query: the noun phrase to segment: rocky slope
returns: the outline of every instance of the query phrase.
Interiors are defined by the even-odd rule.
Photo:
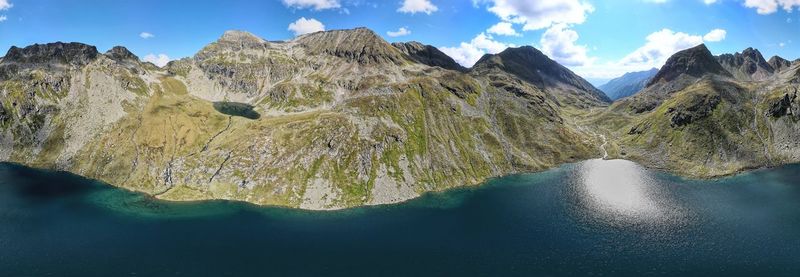
[[[767,79],[775,73],[775,70],[771,64],[766,61],[758,50],[752,48],[748,48],[741,52],[741,53],[727,54],[720,55],[717,59],[722,66],[739,80],[750,80],[757,81]]]
[[[545,55],[541,51],[529,46],[514,48],[509,48],[497,54],[486,54],[469,70],[473,76],[480,76],[492,79],[499,75],[503,77],[509,74],[520,80],[535,86],[544,92],[546,96],[557,102],[584,108],[603,105],[611,101],[606,95],[579,76]]]
[[[312,33],[286,42],[269,42],[245,32],[231,30],[190,58],[174,61],[163,69],[141,61],[125,49],[117,46],[103,55],[89,45],[58,43],[11,49],[0,63],[0,160],[68,171],[168,200],[228,199],[309,209],[330,209],[404,201],[429,191],[476,184],[492,176],[545,169],[561,163],[601,156],[598,137],[575,126],[562,108],[603,107],[606,100],[588,83],[546,58],[533,48],[524,50],[537,58],[513,62],[514,68],[483,66],[492,77],[447,69],[447,60],[428,47],[394,47],[366,28]],[[530,72],[548,72],[532,79]]]
[[[598,88],[602,91],[613,101],[633,95],[643,89],[658,72],[658,69],[654,68],[648,71],[632,72],[627,73],[620,77],[611,80],[607,83],[599,87]]]
[[[798,142],[800,127],[797,123],[795,95],[799,85],[791,79],[800,72],[800,66],[795,65],[776,71],[761,58],[757,50],[749,49],[744,51],[745,55],[723,55],[719,57],[746,57],[741,66],[731,67],[717,62],[730,60],[726,58],[715,59],[704,45],[675,53],[644,90],[635,96],[620,101],[607,110],[595,113],[596,123],[609,133],[609,137],[614,137],[612,156],[635,160],[649,166],[675,171],[683,175],[698,177],[707,177],[731,174],[746,169],[800,161],[800,150]]]

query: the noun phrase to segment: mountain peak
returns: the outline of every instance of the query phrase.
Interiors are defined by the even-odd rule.
[[[312,54],[327,54],[362,64],[383,63],[388,63],[401,64],[406,59],[401,52],[371,30],[366,28],[357,28],[353,29],[324,31],[302,35],[293,40],[307,49]]]
[[[784,70],[792,66],[792,62],[789,61],[777,55],[772,57],[768,60],[768,64],[776,71],[774,72],[779,72]]]
[[[44,63],[60,63],[80,65],[85,65],[98,57],[99,53],[95,46],[73,42],[69,43],[55,42],[56,43],[36,44],[21,48],[14,46],[11,47],[3,59],[3,62],[13,62],[25,64]]]
[[[130,60],[134,61],[138,61],[139,59],[136,55],[131,52],[126,48],[122,46],[115,46],[106,52],[105,55],[112,59],[112,60],[119,61],[126,61]]]
[[[759,51],[751,47],[748,47],[740,53],[720,55],[717,59],[721,65],[735,77],[738,79],[749,80],[761,80],[770,76],[774,73],[775,69],[767,62]]]
[[[431,66],[438,66],[447,69],[462,71],[467,69],[456,62],[456,61],[435,47],[414,41],[410,42],[400,42],[392,43],[393,46],[417,62]]]
[[[246,42],[259,43],[263,43],[266,41],[251,33],[246,31],[234,30],[228,30],[223,33],[222,37],[220,37],[219,41],[236,42]]]
[[[695,78],[699,78],[707,74],[711,74],[727,76],[731,76],[729,72],[724,69],[708,49],[704,43],[700,45],[680,51],[671,56],[664,65],[648,84],[648,87],[660,82],[668,82],[673,80],[682,75],[687,75]]]
[[[557,62],[551,59],[539,50],[531,46],[521,46],[523,47],[509,48],[497,54],[486,54],[472,67],[471,71],[483,74],[491,70],[499,70],[509,73],[542,89],[563,85],[571,86],[580,91],[586,92],[592,100],[606,103],[611,101],[606,95],[579,76]]]

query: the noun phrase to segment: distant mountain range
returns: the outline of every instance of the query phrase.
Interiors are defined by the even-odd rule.
[[[624,158],[696,178],[732,174],[745,169],[800,161],[800,100],[796,100],[800,79],[800,63],[774,57],[767,61],[754,49],[715,58],[703,44],[674,54],[658,72],[620,78],[618,91],[639,92],[627,97],[615,93],[616,103],[579,76],[532,47],[510,48],[498,54],[485,55],[471,68],[465,68],[434,47],[416,42],[390,44],[370,30],[362,28],[309,33],[288,41],[270,42],[243,31],[229,31],[189,58],[174,61],[162,68],[141,60],[122,46],[101,53],[91,45],[61,42],[12,48],[0,60],[0,160],[36,167],[68,171],[169,200],[227,199],[310,209],[331,209],[405,201],[430,191],[480,183],[490,177],[541,170],[564,163],[599,157]]]
[[[650,80],[652,78],[658,73],[658,69],[654,68],[647,71],[631,72],[627,73],[620,77],[611,80],[598,88],[605,93],[610,99],[616,101],[616,100],[630,96],[636,93],[645,87]]]

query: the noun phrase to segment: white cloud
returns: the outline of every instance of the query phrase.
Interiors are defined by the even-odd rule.
[[[677,52],[703,43],[703,37],[699,35],[691,35],[681,32],[675,32],[669,29],[662,29],[662,30],[651,34],[647,36],[645,45],[639,48],[622,59],[621,62],[624,65],[641,65],[645,67],[652,66],[660,67],[665,62],[668,57]]]
[[[284,4],[288,7],[302,9],[311,8],[315,10],[321,10],[339,8],[341,7],[339,0],[282,0]]]
[[[404,0],[402,6],[397,10],[398,12],[415,14],[419,12],[428,14],[429,15],[434,12],[438,11],[438,7],[434,5],[428,0]]]
[[[313,18],[307,19],[304,17],[302,17],[296,21],[288,25],[288,30],[292,31],[297,36],[314,32],[321,31],[325,31],[325,26],[319,21]]]
[[[0,22],[6,21],[7,20],[7,16],[3,15],[4,16],[0,16]]]
[[[513,28],[513,24],[509,22],[500,22],[490,27],[487,31],[487,33],[500,35],[511,36],[522,36]]]
[[[782,48],[786,46],[786,43],[782,42],[777,45]]]
[[[156,55],[151,53],[151,54],[146,55],[143,59],[144,61],[153,63],[154,64],[160,67],[164,67],[167,63],[171,61],[170,57],[165,54],[160,54]]]
[[[411,34],[411,31],[409,30],[405,27],[401,27],[396,31],[388,31],[387,34],[388,36],[393,37],[405,36]]]
[[[492,36],[484,33],[481,33],[469,42],[463,42],[457,47],[440,47],[439,49],[460,64],[466,67],[470,67],[476,63],[484,54],[493,54],[501,52],[509,47],[513,47],[514,45],[507,44],[500,42],[494,40]]]
[[[140,37],[144,39],[147,39],[152,38],[155,36],[151,33],[147,32],[143,32],[139,34]]]
[[[703,40],[709,42],[717,42],[721,41],[725,39],[727,34],[727,31],[722,29],[714,29],[711,31],[703,36]]]
[[[10,0],[0,0],[0,10],[7,10],[13,7],[13,4],[8,1]]]
[[[577,0],[544,1],[534,0],[478,0],[481,2],[490,2],[488,10],[498,16],[504,21],[511,22],[518,24],[523,24],[523,30],[526,31],[543,29],[559,23],[578,24],[585,22],[588,13],[594,12],[594,8],[588,3]]]
[[[541,51],[564,66],[582,66],[590,64],[592,60],[587,54],[587,46],[575,44],[579,37],[578,33],[562,23],[554,25],[545,31],[540,40]]]
[[[796,6],[800,8],[800,0],[745,0],[744,6],[750,8],[755,8],[758,14],[771,14],[776,12],[779,7],[783,8],[785,11],[789,12],[793,11]]]
[[[671,0],[643,0],[644,2],[648,2],[652,3],[661,4],[669,2]],[[709,5],[719,2],[721,0],[701,0],[704,4]]]
[[[623,65],[638,66],[645,69],[652,67],[660,67],[670,56],[679,51],[690,48],[705,42],[717,42],[725,39],[727,32],[722,29],[714,29],[703,36],[697,35],[692,35],[681,32],[675,32],[669,29],[663,29],[647,36],[645,45],[639,48],[632,53],[623,58],[620,62]]]

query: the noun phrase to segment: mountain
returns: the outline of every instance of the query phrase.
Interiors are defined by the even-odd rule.
[[[598,88],[605,93],[611,100],[616,100],[630,96],[636,93],[645,87],[650,80],[658,73],[658,69],[654,68],[647,71],[631,72],[627,73],[620,77],[611,80]]]
[[[789,61],[778,56],[774,56],[769,59],[768,64],[773,68],[776,73],[779,72],[783,71],[791,67],[793,63]]]
[[[607,136],[617,138],[609,142],[610,156],[634,160],[651,167],[662,168],[689,176],[704,177],[732,174],[746,169],[800,161],[800,149],[798,143],[800,127],[799,103],[796,99],[797,83],[792,82],[792,73],[800,69],[797,65],[781,70],[786,73],[766,75],[773,67],[763,64],[757,50],[749,49],[742,54],[726,54],[715,60],[704,45],[675,53],[647,87],[636,95],[617,102],[609,109],[593,116],[597,118],[594,122],[610,132]]]
[[[191,57],[173,61],[163,68],[141,61],[128,50],[116,46],[103,55],[90,45],[60,43],[12,48],[0,63],[0,159],[36,167],[63,170],[169,200],[227,199],[310,209],[332,209],[404,201],[429,191],[476,184],[490,177],[546,169],[559,164],[601,156],[600,137],[576,125],[571,114],[563,109],[600,108],[607,104],[597,89],[533,49],[512,50],[491,60],[513,66],[483,65],[492,76],[446,69],[450,61],[429,47],[394,47],[366,28],[310,33],[288,41],[268,41],[242,31],[229,31]],[[511,55],[534,55],[523,60],[505,61]]]
[[[392,45],[411,58],[416,62],[430,66],[438,66],[447,69],[462,71],[466,71],[467,69],[456,62],[455,60],[431,45],[425,45],[421,43],[412,41],[413,42],[402,42],[392,43]]]
[[[720,63],[726,70],[734,75],[737,79],[746,80],[763,80],[770,77],[775,73],[775,69],[766,61],[758,50],[752,48],[748,48],[740,53],[730,54],[725,54],[721,55],[717,58]]]
[[[497,54],[485,54],[471,69],[472,74],[479,76],[490,76],[497,72],[509,73],[519,79],[532,84],[541,90],[545,91],[558,102],[583,107],[603,105],[611,101],[608,97],[585,80],[565,67],[559,64],[545,55],[540,51],[530,46],[524,46],[516,48],[509,48]]]
[[[709,79],[732,78],[733,76],[726,70],[721,65],[704,44],[677,52],[667,60],[665,64],[647,84],[643,90],[632,97],[627,98],[620,105],[616,105],[616,108],[624,108],[639,113],[651,111],[676,92],[684,89],[702,79]]]

